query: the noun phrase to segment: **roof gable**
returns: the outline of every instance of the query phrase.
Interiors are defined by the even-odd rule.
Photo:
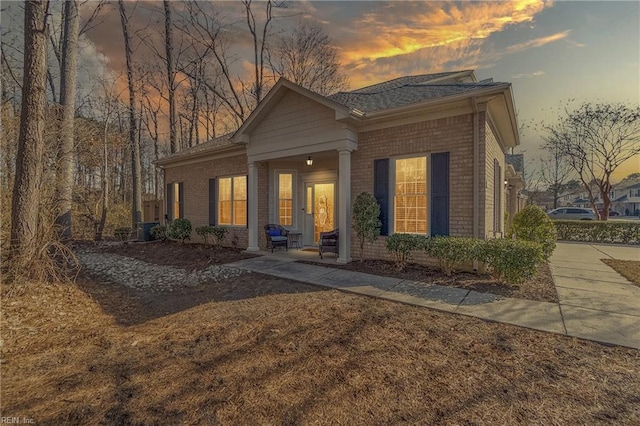
[[[272,108],[282,99],[284,95],[290,91],[296,92],[296,93],[320,104],[334,111],[336,120],[347,118],[352,115],[349,108],[336,102],[335,101],[304,88],[283,78],[281,78],[245,121],[232,137],[233,140],[239,142],[247,142],[248,136],[269,113]]]

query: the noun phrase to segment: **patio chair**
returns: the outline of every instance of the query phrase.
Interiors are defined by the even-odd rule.
[[[327,252],[332,252],[336,254],[336,257],[339,253],[339,229],[335,229],[328,232],[321,232],[319,240],[319,255],[322,260],[323,254]]]
[[[267,244],[267,249],[269,249],[270,247],[272,254],[275,247],[285,247],[286,251],[288,251],[288,238],[287,236],[288,232],[285,228],[280,225],[274,224],[265,224],[264,228]]]

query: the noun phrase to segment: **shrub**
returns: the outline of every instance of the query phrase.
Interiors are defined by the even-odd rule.
[[[490,267],[496,277],[513,284],[520,284],[535,275],[538,265],[544,258],[542,245],[538,243],[520,240],[498,239],[492,239],[480,242],[476,249],[476,260],[484,262]]]
[[[130,238],[131,234],[131,228],[127,227],[120,227],[115,229],[114,230],[114,236],[123,242],[127,241]]]
[[[538,207],[533,205],[529,205],[515,215],[508,234],[510,239],[515,235],[516,239],[534,242],[541,244],[543,252],[544,259],[548,260],[556,247],[557,233],[553,222],[543,210]]]
[[[640,222],[632,221],[553,221],[557,231],[557,240],[611,243],[617,243],[632,244],[636,245],[640,244]]]
[[[466,263],[472,262],[477,259],[477,251],[478,245],[482,243],[482,240],[470,238],[454,237],[438,237],[434,238],[429,238],[425,240],[424,249],[427,255],[438,259],[440,267],[447,276],[450,276],[455,268],[461,266]]]
[[[150,229],[150,232],[154,239],[163,241],[167,239],[167,227],[162,225],[156,225]]]
[[[172,221],[169,225],[167,231],[167,237],[180,240],[183,244],[185,240],[190,240],[192,229],[191,223],[188,219],[180,218]]]
[[[410,234],[405,234],[397,233],[392,235],[387,239],[387,243],[386,245],[387,251],[393,254],[395,260],[395,264],[398,270],[403,271],[411,256],[411,251],[422,248],[424,243],[417,236]]]
[[[373,243],[380,234],[381,222],[379,218],[380,214],[380,207],[373,195],[367,192],[361,192],[356,198],[354,202],[353,209],[352,226],[359,240],[360,246],[361,262],[364,258],[364,245],[366,241]]]
[[[218,227],[217,227],[213,226],[211,230],[213,235],[216,240],[216,245],[220,246],[224,240],[228,232],[228,228]]]
[[[195,231],[203,240],[205,245],[207,245],[208,241],[207,240],[209,236],[213,234],[213,226],[205,225],[206,226],[201,226],[196,228]]]

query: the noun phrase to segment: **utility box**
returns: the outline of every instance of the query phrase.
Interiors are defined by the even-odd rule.
[[[159,222],[141,222],[137,224],[137,239],[141,241],[150,241],[154,239],[151,233],[151,229],[155,226],[159,225]]]

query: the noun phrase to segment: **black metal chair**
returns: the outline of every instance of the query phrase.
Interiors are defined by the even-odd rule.
[[[319,240],[319,254],[321,259],[323,258],[323,254],[327,252],[334,252],[338,257],[339,251],[339,229],[335,229],[328,232],[321,232]]]
[[[275,247],[285,247],[286,251],[288,251],[288,232],[285,228],[280,225],[274,224],[265,224],[264,228],[267,244],[267,249],[271,249],[272,254]]]

